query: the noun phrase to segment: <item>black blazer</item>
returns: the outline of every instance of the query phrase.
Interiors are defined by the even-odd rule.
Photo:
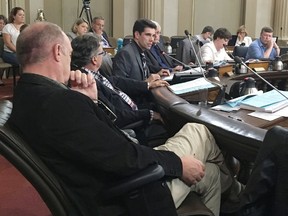
[[[134,40],[132,42],[124,46],[115,56],[113,60],[113,75],[125,77],[138,80],[145,80],[144,70],[143,68],[142,61],[139,50],[140,49]]]
[[[13,109],[8,124],[22,135],[24,139],[50,169],[65,187],[73,195],[70,197],[82,207],[84,212],[88,211],[88,215],[97,215],[97,206],[101,200],[100,191],[114,181],[135,173],[153,163],[157,163],[163,166],[166,176],[179,177],[182,175],[182,167],[180,158],[170,151],[157,151],[149,147],[133,143],[112,123],[98,106],[88,97],[78,92],[71,90],[60,84],[45,77],[39,75],[23,73],[20,78],[15,88],[13,100]]]

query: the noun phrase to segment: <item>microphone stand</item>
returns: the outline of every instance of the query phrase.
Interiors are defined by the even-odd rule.
[[[200,69],[202,73],[204,79],[210,83],[211,83],[219,87],[220,88],[220,92],[218,94],[216,98],[211,106],[215,106],[221,104],[223,97],[224,99],[226,88],[226,86],[219,83],[215,81],[215,82],[212,81],[207,78],[205,74],[204,70],[201,66],[201,64],[197,54],[194,46],[191,39],[189,32],[186,29],[184,32],[188,38],[188,39],[190,42],[191,46],[196,58],[197,63],[201,69]],[[209,94],[209,91],[208,92]]]
[[[204,71],[202,67],[201,68],[201,63],[199,59],[194,46],[191,39],[190,35],[186,29],[185,32],[185,33],[188,38],[189,41],[192,48],[194,54],[196,58],[196,61],[199,66],[201,71],[204,78],[206,78],[205,72]]]
[[[267,81],[267,80],[257,73],[245,63],[244,63],[240,57],[236,56],[235,55],[234,59],[236,63],[240,63],[242,65],[258,77],[272,88],[288,100],[288,97],[285,95],[274,86]]]

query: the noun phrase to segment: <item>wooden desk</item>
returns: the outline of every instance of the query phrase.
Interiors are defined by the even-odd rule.
[[[278,125],[284,127],[288,127],[288,118],[284,117],[281,117],[272,121],[269,121],[251,116],[247,115],[252,112],[254,111],[247,110],[241,109],[235,112],[227,112],[212,110],[211,111],[215,112],[228,118],[234,119],[236,121],[241,121],[254,126],[257,127],[264,129],[268,129],[276,125]]]

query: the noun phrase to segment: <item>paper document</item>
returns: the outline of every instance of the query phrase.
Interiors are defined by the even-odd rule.
[[[185,93],[197,91],[203,89],[207,89],[215,87],[215,85],[209,82],[204,78],[200,78],[193,80],[182,83],[176,84],[167,87],[174,93],[177,94],[183,94]]]
[[[171,72],[169,76],[166,76],[162,77],[162,80],[168,81],[172,81],[173,78],[175,73],[179,74],[188,75],[202,75],[204,73],[204,69],[200,68],[202,67],[199,67],[195,68],[190,68],[192,69],[176,72]],[[203,69],[203,73],[202,71]]]
[[[240,108],[251,110],[266,112],[274,112],[279,110],[287,106],[288,106],[288,101],[285,97],[275,90],[271,90],[271,91],[263,93],[263,94],[248,98],[248,99],[243,100],[240,104]],[[288,92],[286,91],[281,91],[284,95],[288,97]]]

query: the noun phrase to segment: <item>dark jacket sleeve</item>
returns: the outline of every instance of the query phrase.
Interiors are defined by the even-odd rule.
[[[140,96],[140,95],[149,93],[147,82],[123,77],[111,76],[107,78],[109,79],[109,81],[115,86],[120,89],[127,94],[132,97],[135,96]]]
[[[128,78],[131,77],[132,65],[130,62],[132,61],[131,57],[128,51],[123,49],[115,55],[113,62],[113,75],[117,76],[128,77]]]

